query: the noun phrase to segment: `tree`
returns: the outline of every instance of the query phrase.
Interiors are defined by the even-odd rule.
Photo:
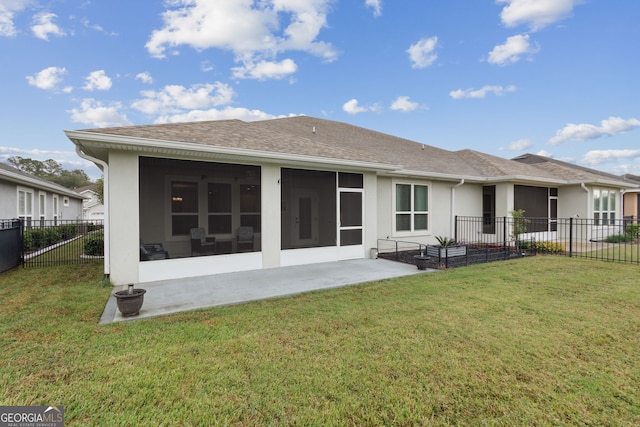
[[[60,163],[52,159],[41,161],[28,158],[23,158],[19,156],[7,158],[9,164],[24,172],[28,173],[36,177],[50,181],[68,188],[72,189],[90,184],[91,180],[83,170],[77,169],[71,171],[64,169]]]
[[[102,177],[96,180],[96,191],[98,195],[98,198],[101,204],[104,204],[104,178]]]

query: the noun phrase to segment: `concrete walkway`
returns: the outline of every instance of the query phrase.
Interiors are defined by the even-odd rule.
[[[147,290],[144,299],[144,303],[139,315],[125,319],[118,310],[115,298],[112,292],[99,323],[133,320],[210,307],[229,305],[270,298],[297,294],[315,290],[332,288],[422,273],[415,266],[381,259],[359,259],[353,260],[266,269],[146,283],[135,286]],[[125,289],[125,287],[116,287],[113,292]]]

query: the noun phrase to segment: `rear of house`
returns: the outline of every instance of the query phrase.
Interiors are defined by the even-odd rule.
[[[596,189],[594,175],[577,182],[543,169],[538,165],[499,158],[468,150],[453,152],[338,122],[303,116],[247,123],[233,120],[83,130],[66,132],[81,154],[103,168],[105,180],[106,223],[105,270],[115,284],[136,283],[175,278],[367,257],[381,238],[433,244],[436,236],[454,236],[456,216],[508,216],[512,209],[522,207],[546,218],[538,232],[553,232],[553,218],[562,215],[594,215],[593,197],[606,191],[607,205],[607,219],[619,214],[620,186],[612,179]],[[159,250],[152,262],[140,252],[150,248]],[[496,233],[489,225],[482,232]]]

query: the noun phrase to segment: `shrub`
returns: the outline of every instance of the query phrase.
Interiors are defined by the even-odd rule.
[[[75,224],[65,224],[57,227],[60,233],[60,236],[62,240],[66,240],[70,239],[74,237],[78,234],[78,229],[79,225]]]
[[[632,240],[634,239],[638,239],[640,236],[640,224],[635,223],[637,224],[628,224],[626,225],[625,234],[629,236]]]
[[[84,243],[84,254],[91,256],[104,256],[104,232],[97,232],[92,234],[87,237]]]
[[[535,242],[534,246],[535,246],[536,251],[544,253],[549,253],[556,254],[565,252],[566,249],[564,245],[558,242],[548,241],[541,241],[539,242]]]
[[[442,236],[435,236],[435,238],[438,242],[440,246],[444,248],[448,247],[453,246],[457,243],[455,239]]]
[[[605,240],[606,243],[622,243],[630,241],[634,239],[628,234],[623,234],[625,235],[618,234],[620,235],[612,235],[608,236]]]

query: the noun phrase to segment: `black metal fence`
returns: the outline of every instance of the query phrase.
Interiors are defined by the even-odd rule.
[[[23,250],[22,243],[21,222],[16,219],[12,220],[0,220],[0,273],[18,267],[22,262],[22,252]]]
[[[18,235],[18,243],[10,244],[10,238],[0,232],[0,247],[4,247],[2,243],[4,240],[7,248],[0,257],[11,261],[11,268],[21,265],[27,267],[68,264],[103,263],[104,247],[104,229],[102,221],[68,220],[32,220],[27,222],[19,220],[0,221],[0,225],[5,224],[14,224],[7,230],[12,230],[14,241]]]
[[[636,218],[630,217],[619,219],[551,218],[474,217],[457,216],[454,240],[475,247],[498,247],[509,248],[517,253],[525,254],[548,254],[640,264],[640,227]]]

